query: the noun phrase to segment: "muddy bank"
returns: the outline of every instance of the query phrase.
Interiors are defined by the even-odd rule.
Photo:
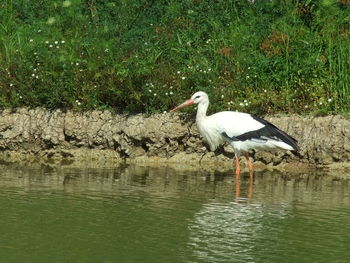
[[[49,111],[40,108],[34,109],[21,108],[15,111],[5,110],[0,113],[0,160],[9,162],[38,160],[50,163],[60,163],[64,164],[85,163],[89,165],[109,165],[123,161],[138,163],[153,162],[164,164],[169,163],[198,165],[201,158],[201,165],[231,166],[232,151],[230,147],[225,146],[213,153],[207,151],[206,145],[201,138],[194,122],[194,115],[169,113],[150,116],[136,115],[130,116],[113,114],[107,111],[97,111],[81,113],[56,111]],[[266,116],[265,118],[297,139],[301,149],[298,156],[283,152],[269,153],[263,152],[251,153],[258,167],[273,167],[298,169],[317,166],[343,168],[350,162],[350,120],[341,116],[312,117],[292,116]]]

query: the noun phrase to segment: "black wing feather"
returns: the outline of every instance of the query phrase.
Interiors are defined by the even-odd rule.
[[[297,140],[278,128],[276,126],[269,122],[259,117],[252,115],[251,115],[253,119],[263,124],[264,126],[263,128],[245,133],[238,136],[229,137],[226,133],[222,133],[224,137],[228,138],[235,141],[244,141],[253,139],[266,140],[268,140],[264,138],[270,138],[276,140],[280,140],[293,147],[295,152],[296,151],[300,150],[297,144]]]

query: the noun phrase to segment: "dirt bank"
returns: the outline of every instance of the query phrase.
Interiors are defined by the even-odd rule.
[[[201,165],[231,166],[232,150],[226,146],[214,153],[209,152],[203,156],[207,149],[198,132],[194,120],[194,115],[168,113],[164,114],[158,114],[147,117],[143,115],[115,115],[108,111],[97,111],[80,113],[56,111],[50,111],[40,108],[32,109],[22,108],[15,111],[3,110],[0,114],[0,160],[9,162],[38,160],[51,163],[73,164],[75,162],[102,165],[117,163],[125,160],[129,162],[150,162],[191,164],[198,165],[202,156]],[[275,167],[296,169],[315,166],[343,168],[350,162],[350,120],[341,116],[314,117],[290,116],[266,116],[265,118],[287,132],[298,140],[301,150],[298,157],[284,152],[270,153],[258,152],[252,154],[257,167]]]

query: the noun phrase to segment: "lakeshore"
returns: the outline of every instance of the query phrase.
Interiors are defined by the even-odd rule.
[[[38,161],[50,164],[76,165],[84,163],[96,166],[108,166],[122,162],[142,164],[193,166],[231,168],[233,153],[231,148],[225,145],[215,152],[209,152],[196,127],[194,115],[182,113],[178,114],[170,113],[156,114],[149,116],[141,115],[120,115],[107,111],[74,112],[70,111],[64,112],[60,110],[51,111],[41,108],[20,108],[16,110],[3,110],[0,114],[0,159],[5,162],[31,162]],[[264,118],[296,138],[300,147],[300,151],[297,156],[288,152],[278,151],[273,153],[265,152],[255,152],[251,155],[258,170],[265,169],[275,169],[292,171],[319,168],[345,169],[349,167],[350,157],[350,121],[345,117],[340,115],[320,117],[289,115],[282,116],[264,116]]]

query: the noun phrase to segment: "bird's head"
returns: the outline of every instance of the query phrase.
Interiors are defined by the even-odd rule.
[[[191,98],[187,100],[183,103],[179,105],[170,111],[175,111],[183,107],[188,106],[193,104],[197,104],[203,102],[208,102],[208,96],[205,92],[201,91],[197,91],[199,92],[194,93]]]

